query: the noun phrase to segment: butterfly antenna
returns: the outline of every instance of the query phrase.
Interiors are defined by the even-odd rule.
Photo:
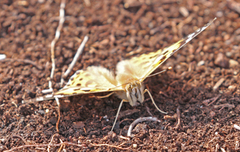
[[[120,110],[124,101],[127,101],[123,99],[120,104],[115,118],[111,131],[112,132],[114,128],[118,117],[120,112]]]
[[[159,72],[149,75],[148,77],[151,77],[162,73],[172,69],[172,67],[168,67],[168,68]]]
[[[149,92],[150,91],[146,89],[145,88],[144,93],[147,92],[148,92],[148,93],[152,101],[152,102],[158,111],[164,114],[167,114],[167,112],[165,112],[159,109],[154,100],[150,92]]]

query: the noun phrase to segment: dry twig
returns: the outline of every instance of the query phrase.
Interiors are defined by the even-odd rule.
[[[60,32],[63,26],[64,21],[65,21],[64,17],[65,13],[64,9],[65,7],[65,2],[66,4],[65,0],[62,0],[60,5],[59,18],[59,24],[56,30],[55,37],[51,43],[51,55],[52,67],[50,77],[49,84],[49,88],[52,89],[52,81],[55,69],[55,56],[54,51],[55,45],[58,40],[60,36]]]
[[[16,62],[22,62],[28,64],[30,64],[36,67],[37,69],[42,70],[43,68],[35,63],[35,62],[32,61],[27,59],[17,59],[5,58],[7,59],[0,60],[2,62],[7,61],[14,62],[18,61]]]
[[[70,142],[61,142],[63,143],[53,144],[38,144],[24,145],[17,147],[15,147],[9,150],[5,150],[4,152],[7,152],[20,151],[20,149],[28,148],[33,147],[48,147],[49,146],[58,147],[62,145],[68,145],[80,147],[85,147],[82,145],[77,144]]]
[[[60,103],[58,98],[56,97],[55,96],[55,100],[58,106],[58,119],[56,125],[56,129],[58,133],[59,131],[59,124],[61,115],[60,110]]]
[[[177,110],[177,125],[173,128],[178,129],[180,126],[181,121],[180,116],[180,111],[178,107]]]
[[[221,98],[221,95],[216,96],[218,97],[212,97],[214,98],[207,99],[201,102],[207,106],[209,106],[215,102],[219,99],[220,96]],[[212,102],[209,101],[213,100],[212,101]],[[209,102],[210,102],[210,103],[209,104]]]
[[[177,125],[173,128],[178,129],[180,126],[181,121],[180,116],[180,111],[178,106],[177,110],[177,114],[176,112],[173,116],[167,115],[164,116],[165,121],[167,119],[172,119],[177,120]]]
[[[219,87],[225,80],[225,78],[222,78],[214,85],[213,90],[214,91],[216,91]]]
[[[51,141],[47,144],[27,144],[27,143],[23,138],[19,136],[14,136],[19,138],[22,139],[25,144],[25,145],[20,146],[16,147],[13,148],[9,150],[5,150],[4,152],[7,152],[20,151],[20,149],[24,149],[34,147],[48,147],[47,150],[49,152],[51,147],[59,147],[58,151],[60,152],[64,146],[65,147],[66,145],[70,146],[74,146],[78,147],[87,148],[86,145],[87,144],[77,144],[70,142],[64,142],[60,139],[59,139],[61,143],[55,144],[52,143],[55,136],[59,134],[55,134],[51,137]],[[98,147],[105,146],[114,148],[122,150],[129,150],[129,148],[123,148],[119,146],[123,146],[126,142],[123,142],[123,143],[117,146],[113,145],[105,144],[94,144],[90,143],[91,146]]]
[[[218,109],[216,108],[222,108],[218,111],[221,111],[223,108],[228,107],[230,109],[235,108],[235,105],[234,104],[224,103],[226,104],[214,105],[214,108]]]
[[[131,132],[134,126],[138,123],[140,123],[144,121],[155,121],[162,122],[155,117],[141,117],[132,122],[130,126],[129,127],[128,131],[127,136],[131,137],[131,135],[132,137]]]
[[[82,42],[77,51],[77,52],[74,57],[73,60],[69,66],[66,72],[64,73],[63,78],[66,78],[73,68],[79,57],[83,51],[85,45],[88,40],[88,36],[85,36]]]
[[[19,138],[25,143],[23,144],[27,144],[27,141],[22,137],[18,135],[14,135],[11,137],[15,138]]]
[[[142,15],[145,11],[147,9],[147,5],[143,4],[136,14],[134,15],[132,20],[132,24],[133,26]]]
[[[90,145],[99,147],[104,146],[115,148],[122,150],[129,150],[129,148],[123,148],[119,146],[112,145],[106,144],[93,144],[91,143]],[[121,143],[120,145],[122,145]]]
[[[47,151],[50,152],[50,146],[52,143],[55,136],[59,134],[54,134],[51,138],[51,142],[50,140],[49,145]]]

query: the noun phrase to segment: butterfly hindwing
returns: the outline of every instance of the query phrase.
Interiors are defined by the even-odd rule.
[[[117,91],[122,90],[121,88],[116,86],[117,84],[117,82],[114,75],[108,69],[101,67],[94,66],[90,66],[85,70],[78,70],[69,80],[65,87],[62,88],[62,89],[55,93],[55,95],[71,95],[84,94],[95,93],[113,91]]]

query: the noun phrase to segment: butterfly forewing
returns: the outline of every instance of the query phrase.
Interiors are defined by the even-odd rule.
[[[144,72],[140,73],[143,74],[140,76],[142,80],[142,81],[147,77],[162,64],[170,57],[176,52],[189,42],[199,34],[203,31],[217,19],[215,17],[213,20],[208,23],[204,26],[200,28],[194,32],[190,34],[186,37],[168,47],[162,50],[161,49],[155,52],[152,52],[148,54],[144,54],[138,57],[134,57],[129,61],[133,64],[136,64],[140,66],[139,69],[141,68]]]

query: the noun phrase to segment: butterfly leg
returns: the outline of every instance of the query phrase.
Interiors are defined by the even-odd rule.
[[[159,109],[154,100],[149,90],[145,89],[144,92],[145,93],[146,91],[149,95],[152,101],[152,102],[158,111],[164,114],[167,114],[167,112],[165,112]]]
[[[95,96],[98,98],[106,98],[112,95],[113,94],[115,93],[113,92],[110,93],[104,96]]]
[[[123,102],[129,102],[127,100],[123,99],[120,104],[115,118],[111,131],[113,131],[114,128],[118,117],[119,116],[120,110],[122,106]]]

